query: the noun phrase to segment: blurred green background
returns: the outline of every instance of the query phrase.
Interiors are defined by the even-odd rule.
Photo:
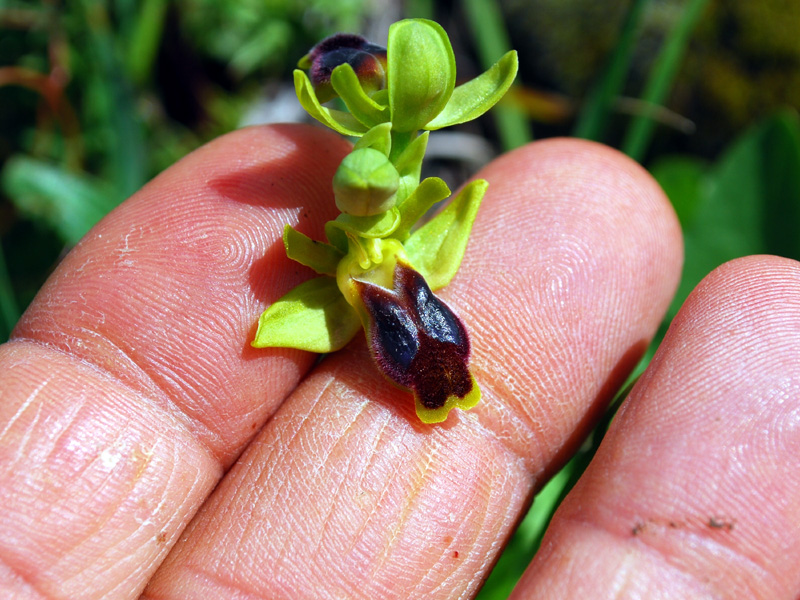
[[[290,73],[299,58],[319,39],[336,31],[360,32],[382,44],[391,21],[407,17],[435,18],[446,28],[455,47],[460,78],[471,78],[513,46],[521,53],[519,82],[502,105],[477,122],[431,136],[429,168],[454,186],[495,154],[535,139],[567,134],[600,141],[621,149],[649,169],[672,200],[685,231],[686,259],[683,281],[661,333],[690,290],[714,267],[737,256],[764,252],[800,259],[800,120],[800,3],[790,0],[489,0],[237,0],[222,2],[214,0],[0,0],[0,342],[7,338],[16,320],[61,258],[97,220],[159,172],[207,140],[247,124],[306,119],[294,97]],[[589,461],[606,427],[606,418],[571,462],[541,491],[481,593],[481,600],[506,598],[537,546],[554,508]]]

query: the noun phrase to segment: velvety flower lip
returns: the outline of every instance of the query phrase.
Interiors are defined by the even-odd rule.
[[[433,294],[423,277],[408,265],[399,260],[396,265],[392,290],[370,283],[356,280],[356,285],[369,318],[367,330],[370,350],[381,372],[400,386],[410,389],[414,393],[421,418],[427,422],[433,422],[427,412],[438,412],[454,401],[464,401],[477,389],[468,367],[470,343],[466,328],[453,311],[442,301]]]

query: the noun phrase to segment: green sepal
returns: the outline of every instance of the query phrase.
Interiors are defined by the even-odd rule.
[[[380,105],[385,106],[389,106],[389,102],[388,89],[384,88],[371,93],[370,94],[370,98],[374,101]]]
[[[297,68],[306,71],[312,67],[311,55],[312,54],[308,53],[299,60],[297,64]]]
[[[400,176],[400,182],[397,195],[397,200],[398,204],[402,204],[405,199],[409,197],[414,190],[419,185],[422,163],[426,150],[429,137],[429,132],[425,132],[412,140],[400,154],[395,162],[395,166]]]
[[[399,207],[401,222],[393,233],[393,237],[403,242],[408,238],[412,227],[433,205],[447,198],[451,193],[449,187],[442,179],[435,177],[429,177],[422,181],[413,192]]]
[[[390,154],[392,142],[391,139],[391,123],[382,123],[373,127],[362,136],[354,145],[354,150],[365,148],[371,148],[379,151],[388,157]]]
[[[400,225],[400,212],[396,207],[380,214],[361,217],[342,213],[335,220],[326,222],[325,228],[329,241],[340,247],[331,237],[331,230],[336,229],[358,236],[368,238],[384,238],[390,235]]]
[[[329,244],[314,240],[287,224],[284,229],[283,240],[287,257],[308,267],[321,275],[335,276],[337,267],[344,255],[340,250]]]
[[[334,221],[328,221],[325,225],[325,234],[330,244],[346,255],[349,250],[349,244],[347,236],[344,230],[337,226],[333,225]]]
[[[285,347],[320,353],[333,352],[342,348],[354,337],[361,327],[361,322],[356,312],[348,303],[340,291],[334,278],[322,276],[305,282],[294,288],[264,311],[259,319],[257,334],[251,345],[256,348],[271,347]]]
[[[354,116],[346,112],[328,108],[322,106],[317,98],[310,80],[304,71],[296,69],[294,75],[295,91],[301,105],[312,117],[343,135],[360,137],[368,128],[357,120]]]
[[[387,48],[387,88],[389,92],[389,103],[393,128],[396,132],[409,132],[419,130],[438,115],[448,102],[455,86],[456,71],[455,58],[448,36],[440,24],[424,19],[407,19],[392,24],[389,29]]]
[[[414,232],[404,244],[409,259],[426,280],[433,291],[446,286],[457,272],[464,254],[475,217],[488,185],[487,180],[475,180],[468,184],[437,216]]]
[[[346,105],[351,114],[361,123],[368,127],[389,121],[389,111],[388,106],[380,105],[364,92],[357,75],[351,65],[346,62],[334,68],[331,74],[331,83],[333,88]]]
[[[518,59],[516,51],[509,51],[496,63],[485,72],[476,78],[455,88],[448,102],[441,112],[432,120],[425,125],[425,129],[434,130],[470,121],[482,115],[498,102],[510,87],[515,79],[518,68]]]

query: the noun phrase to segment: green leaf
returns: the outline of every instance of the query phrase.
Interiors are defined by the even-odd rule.
[[[608,62],[598,80],[593,86],[581,108],[573,134],[574,136],[597,141],[603,140],[611,119],[614,100],[622,96],[628,71],[635,55],[635,43],[641,28],[643,15],[651,0],[632,0]]]
[[[692,158],[685,158],[682,167],[675,167],[675,159],[654,164],[651,170],[658,181],[663,184],[672,202],[683,213],[685,253],[684,274],[670,312],[673,316],[693,288],[712,270],[723,263],[738,257],[755,254],[774,254],[800,260],[800,238],[797,234],[797,225],[800,221],[800,120],[795,112],[787,112],[776,115],[745,132],[720,159],[715,165],[698,174],[705,167],[699,160],[691,167]],[[687,181],[679,185],[674,182],[678,168],[682,170]]]
[[[352,66],[346,62],[333,69],[331,76],[331,83],[334,89],[344,102],[352,115],[365,126],[370,127],[389,121],[389,108],[377,103],[365,93],[357,76]]]
[[[345,255],[332,245],[314,240],[294,229],[289,225],[285,225],[283,239],[287,257],[309,267],[319,274],[324,275],[335,276],[338,263]]]
[[[668,156],[660,159],[654,167],[654,174],[662,188],[671,201],[681,224],[685,228],[692,225],[697,211],[707,193],[709,164],[693,156]]]
[[[324,107],[319,103],[310,80],[304,71],[296,69],[294,75],[295,91],[301,105],[312,117],[343,135],[359,137],[368,129],[350,114],[345,112]]]
[[[19,309],[13,287],[7,269],[2,244],[0,244],[0,343],[5,342],[8,338],[20,315]]]
[[[411,262],[424,276],[433,291],[446,286],[457,272],[467,246],[469,235],[479,207],[489,183],[484,180],[476,180],[469,183],[448,205],[442,212],[411,235],[405,244],[406,251]]]
[[[359,217],[345,214],[341,214],[333,221],[326,222],[325,230],[329,240],[334,243],[329,230],[336,229],[366,238],[384,238],[388,236],[397,228],[400,223],[400,214],[398,208],[394,208],[381,214],[363,217]],[[335,246],[340,247],[336,242]]]
[[[655,131],[656,121],[652,118],[656,108],[663,104],[682,63],[684,55],[689,46],[691,35],[708,5],[708,0],[688,0],[680,12],[680,18],[662,46],[649,75],[641,99],[646,105],[654,106],[654,110],[640,114],[631,123],[622,143],[622,150],[635,160],[640,161],[644,155]]]
[[[510,87],[515,79],[518,68],[518,60],[516,51],[509,51],[496,63],[480,76],[455,88],[451,97],[441,113],[426,125],[425,129],[434,130],[470,121],[482,115],[498,102]]]
[[[471,47],[479,59],[482,68],[489,68],[498,58],[512,48],[500,3],[495,0],[465,0],[462,4],[471,35]],[[505,150],[511,150],[530,142],[533,138],[529,117],[522,108],[514,103],[503,103],[492,112],[501,146]]]
[[[337,287],[336,280],[330,277],[319,277],[300,284],[270,306],[260,317],[257,332],[252,344],[255,348],[270,347],[280,347],[293,348],[320,353],[332,352],[341,349],[352,339],[361,327],[360,321],[355,311],[347,302]]]
[[[391,123],[382,123],[373,127],[362,136],[354,145],[354,150],[365,148],[371,148],[379,151],[388,157],[391,150]]]
[[[392,24],[389,30],[387,53],[387,85],[393,130],[400,132],[408,132],[420,129],[437,116],[448,102],[455,86],[456,71],[454,54],[447,35],[443,28],[435,22],[421,19],[408,19]]]
[[[393,233],[394,237],[402,242],[409,237],[411,229],[425,214],[433,205],[447,198],[451,193],[449,187],[442,179],[435,177],[429,177],[422,181],[408,198],[398,207],[400,212],[401,220],[399,225]]]
[[[67,244],[74,245],[98,221],[122,200],[107,184],[84,174],[69,172],[58,166],[25,156],[16,156],[8,160],[2,172],[2,187],[20,211],[27,216],[48,223]]]

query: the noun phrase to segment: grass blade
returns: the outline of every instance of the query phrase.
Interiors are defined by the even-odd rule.
[[[498,4],[493,0],[467,0],[464,4],[468,21],[474,38],[478,55],[484,69],[488,69],[502,56],[509,51],[511,46]],[[519,108],[506,103],[501,103],[492,110],[498,129],[498,133],[503,149],[508,150],[521,146],[532,140],[532,133],[527,117]]]
[[[677,24],[666,40],[661,51],[654,64],[641,98],[645,104],[654,107],[654,111],[646,111],[635,118],[629,127],[622,145],[623,151],[637,161],[641,161],[653,136],[656,123],[651,114],[661,107],[669,91],[680,66],[694,28],[707,5],[709,0],[688,0]]]
[[[19,317],[19,310],[8,273],[3,250],[0,243],[0,344],[8,339],[11,332]]]
[[[635,0],[629,9],[622,27],[618,41],[601,78],[590,92],[579,115],[574,132],[576,137],[598,141],[602,140],[609,122],[609,114],[614,100],[621,96],[625,81],[634,53],[634,45],[639,31],[642,13],[649,0]]]

